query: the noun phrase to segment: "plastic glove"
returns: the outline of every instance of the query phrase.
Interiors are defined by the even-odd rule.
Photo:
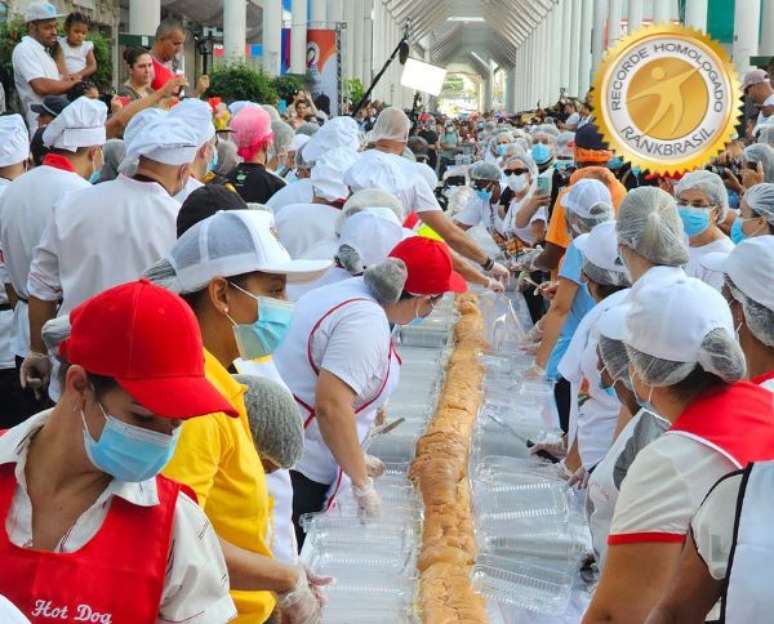
[[[386,468],[384,462],[380,459],[374,456],[366,454],[365,458],[368,476],[373,479],[376,479],[384,474]]]
[[[20,368],[20,383],[22,388],[31,388],[38,399],[43,395],[43,392],[48,385],[50,380],[52,365],[48,355],[32,351],[31,350],[24,359]]]
[[[298,566],[298,578],[295,586],[291,591],[284,594],[278,592],[278,605],[281,610],[284,624],[319,624],[322,620],[322,611],[321,604],[311,587],[307,574],[303,566]]]
[[[534,362],[531,367],[525,371],[523,375],[525,379],[529,380],[533,380],[544,379],[546,374],[545,369],[538,364]]]
[[[527,354],[532,355],[536,354],[540,347],[541,342],[525,342],[519,345],[520,349]]]
[[[545,282],[540,285],[538,289],[539,293],[544,298],[549,301],[553,299],[558,289],[558,282],[554,281],[555,282]]]
[[[502,282],[507,285],[510,278],[510,273],[509,269],[500,263],[495,262],[492,268],[489,272],[491,276],[495,279]]]
[[[590,477],[590,473],[581,465],[572,475],[569,479],[567,483],[569,487],[577,487],[577,489],[586,489],[588,486],[588,482]]]
[[[328,576],[318,576],[306,563],[302,563],[310,588],[317,599],[321,607],[323,607],[327,604],[327,600],[321,588],[335,583],[334,577]]]
[[[522,271],[523,270],[528,272],[533,270],[533,262],[543,251],[542,247],[538,245],[533,249],[524,252],[515,259],[512,265],[512,269]]]
[[[543,336],[543,332],[541,324],[539,322],[534,324],[532,328],[525,334],[525,340],[531,342],[539,342]]]
[[[487,289],[493,292],[498,293],[504,293],[504,285],[499,281],[488,276],[487,281],[488,279]]]
[[[366,523],[368,521],[377,519],[381,514],[381,499],[374,487],[373,480],[370,476],[365,486],[361,488],[353,484],[352,491],[358,507],[358,515],[362,523]]]

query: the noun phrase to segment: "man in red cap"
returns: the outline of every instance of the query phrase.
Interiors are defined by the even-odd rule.
[[[126,622],[151,624],[161,620],[223,623],[235,616],[224,559],[217,538],[203,512],[178,483],[158,475],[175,450],[181,421],[217,411],[237,415],[230,403],[205,379],[202,340],[196,320],[188,305],[177,296],[144,280],[114,287],[84,302],[69,314],[49,323],[43,331],[51,347],[59,343],[62,395],[58,403],[0,436],[0,516],[4,530],[0,531],[0,591],[33,622],[72,621]]]
[[[445,243],[414,236],[399,243],[384,262],[368,268],[363,275],[311,291],[298,300],[287,336],[274,355],[277,369],[294,395],[305,426],[304,454],[291,473],[293,488],[293,519],[299,544],[303,544],[304,535],[299,524],[302,515],[331,507],[337,495],[350,483],[360,517],[364,520],[378,517],[381,506],[361,444],[379,409],[398,385],[401,361],[391,342],[391,324],[405,325],[427,317],[445,292],[465,292],[465,280],[453,270],[451,254]]]

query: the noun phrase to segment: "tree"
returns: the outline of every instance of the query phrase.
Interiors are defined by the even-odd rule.
[[[212,72],[210,78],[211,82],[209,92],[210,96],[217,96],[227,101],[245,100],[263,104],[275,105],[278,99],[278,94],[270,78],[261,71],[257,71],[242,63],[234,63],[220,66]]]

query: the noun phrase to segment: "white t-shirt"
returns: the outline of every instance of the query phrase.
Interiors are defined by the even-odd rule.
[[[0,311],[0,369],[10,369],[15,367],[15,356],[13,347],[14,327],[14,311],[10,309]],[[0,305],[7,305],[9,301],[6,294],[4,284],[10,283],[10,278],[5,267],[2,252],[2,246],[0,242]],[[8,179],[0,178],[0,197],[10,183]],[[0,228],[2,223],[0,219]]]
[[[597,465],[590,477],[588,485],[587,508],[593,548],[600,562],[604,559],[607,549],[607,540],[621,484],[635,458],[641,450],[658,437],[670,426],[668,421],[652,413],[640,410],[623,428],[604,457]]]
[[[689,246],[689,261],[686,267],[686,272],[689,277],[693,277],[701,280],[719,291],[723,288],[724,276],[722,272],[714,271],[704,266],[702,260],[708,253],[719,252],[730,253],[734,248],[734,244],[727,236],[722,237],[705,245],[698,247]]]
[[[623,543],[644,543],[658,540],[682,542],[687,534],[691,520],[711,487],[723,476],[738,468],[722,454],[699,442],[682,435],[667,433],[646,447],[636,458],[622,484],[612,523],[608,545]]]
[[[766,117],[763,113],[763,111],[760,111],[756,123],[756,127],[759,127],[769,123],[773,116]],[[767,107],[774,106],[774,93],[765,100],[761,107]]]
[[[530,219],[528,225],[522,228],[515,226],[515,217],[518,211],[529,196],[522,200],[517,202],[516,200],[512,201],[506,218],[506,222],[510,223],[513,234],[522,241],[530,245],[534,245],[535,241],[535,237],[532,230],[532,225],[536,222],[548,223],[547,206],[542,206],[537,209]]]
[[[62,51],[66,69],[69,74],[74,74],[83,70],[87,65],[87,54],[94,49],[94,45],[92,41],[84,41],[79,47],[73,47],[69,45],[66,37],[59,37],[58,40]]]
[[[501,206],[492,204],[483,200],[474,194],[469,199],[465,207],[453,217],[454,221],[466,226],[472,227],[480,224],[489,231],[495,230],[502,235],[505,235],[503,217],[500,213]]]
[[[15,46],[12,55],[12,62],[14,73],[14,82],[22,104],[22,108],[29,127],[31,137],[36,130],[38,114],[30,110],[30,105],[42,102],[43,98],[34,91],[30,85],[30,81],[39,78],[58,80],[60,76],[56,63],[43,45],[30,36],[24,36],[21,42]]]

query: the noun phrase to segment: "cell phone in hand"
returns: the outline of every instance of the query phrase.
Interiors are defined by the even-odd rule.
[[[542,175],[539,175],[537,181],[537,192],[542,195],[550,195],[552,187],[552,181],[550,177]]]

